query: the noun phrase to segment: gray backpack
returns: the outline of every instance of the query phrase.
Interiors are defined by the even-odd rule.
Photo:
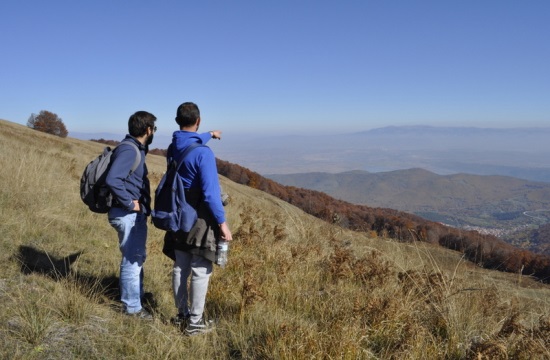
[[[112,206],[113,199],[111,194],[105,183],[105,181],[110,165],[111,156],[114,150],[109,147],[105,147],[102,153],[87,165],[82,175],[80,182],[80,193],[82,201],[88,206],[90,210],[96,213],[107,213]],[[137,169],[141,160],[141,153],[137,146],[132,141],[122,141],[119,146],[123,143],[130,145],[135,149],[137,155],[128,177]]]

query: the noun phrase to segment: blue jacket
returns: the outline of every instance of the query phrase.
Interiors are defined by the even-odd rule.
[[[139,200],[143,214],[150,214],[150,207],[151,201],[149,180],[147,176],[148,172],[145,162],[145,158],[147,151],[147,147],[130,135],[126,135],[125,140],[131,141],[137,145],[141,155],[141,159],[139,164],[135,171],[128,177],[137,155],[135,149],[130,145],[123,143],[116,147],[111,156],[111,164],[110,169],[106,178],[106,185],[110,190],[117,205],[129,211],[134,209],[133,200]]]
[[[194,189],[200,188],[203,195],[203,201],[211,212],[218,224],[225,222],[225,213],[221,199],[221,194],[215,157],[213,152],[209,147],[203,146],[194,149],[190,152],[181,166],[179,173],[184,184],[185,188]],[[173,160],[179,163],[181,159],[181,155],[190,144],[194,142],[205,144],[211,137],[210,133],[199,134],[195,132],[180,131],[174,132],[172,142],[167,155],[168,164]]]

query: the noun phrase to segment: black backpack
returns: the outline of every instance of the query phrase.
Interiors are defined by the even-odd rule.
[[[82,201],[88,206],[90,210],[96,213],[107,213],[112,206],[113,199],[111,194],[105,183],[105,181],[110,165],[111,156],[114,150],[109,147],[105,147],[102,153],[87,165],[82,175],[80,182],[80,193]],[[130,144],[135,150],[137,155],[128,177],[137,169],[141,160],[141,153],[136,144],[130,141],[122,141],[119,146],[123,143]]]
[[[198,219],[196,210],[186,201],[185,190],[182,180],[178,173],[178,171],[186,156],[194,149],[200,146],[205,146],[198,143],[194,143],[185,150],[178,165],[174,160],[173,160],[160,182],[155,192],[155,200],[154,207],[151,212],[152,221],[155,227],[165,231],[178,232],[178,231],[189,232]]]

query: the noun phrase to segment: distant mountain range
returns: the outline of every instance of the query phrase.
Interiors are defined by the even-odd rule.
[[[311,136],[300,134],[292,136],[237,136],[228,132],[221,142],[216,144],[216,155],[221,159],[240,164],[261,174],[287,174],[305,172],[324,172],[335,173],[356,170],[375,172],[382,172],[415,168],[422,168],[441,175],[460,173],[467,173],[481,175],[502,175],[536,181],[550,182],[550,128],[525,128],[499,129],[459,127],[402,126],[380,128],[358,133]]]
[[[271,174],[265,176],[284,185],[304,188],[323,192],[338,199],[357,204],[394,209],[416,214],[430,220],[445,223],[454,227],[476,230],[498,236],[517,246],[525,246],[529,241],[529,233],[550,222],[550,183],[534,182],[506,176],[484,176],[468,174],[438,175],[423,169],[410,169],[387,172],[373,173],[362,171],[353,171],[334,174],[324,173]],[[550,239],[545,240],[550,243]]]

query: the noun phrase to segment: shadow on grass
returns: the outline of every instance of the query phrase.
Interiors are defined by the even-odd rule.
[[[55,257],[43,251],[38,250],[31,246],[21,245],[15,257],[21,264],[21,272],[25,274],[38,273],[46,275],[53,278],[63,278],[68,276],[71,272],[71,266],[82,254],[82,252],[78,252],[62,258]]]
[[[106,298],[107,302],[114,303],[116,308],[121,309],[120,297],[119,278],[115,276],[103,277],[99,277],[81,274],[76,271],[72,270],[71,266],[79,259],[83,252],[77,252],[64,257],[56,257],[44,251],[39,250],[31,246],[21,245],[14,257],[20,264],[21,272],[27,275],[34,273],[42,274],[56,281],[63,279],[73,281],[80,286],[81,289],[88,289],[92,288],[96,289],[100,296]],[[146,293],[142,299],[142,305],[149,310],[155,312],[157,308],[157,304],[152,293]],[[89,290],[85,292],[89,294]]]

